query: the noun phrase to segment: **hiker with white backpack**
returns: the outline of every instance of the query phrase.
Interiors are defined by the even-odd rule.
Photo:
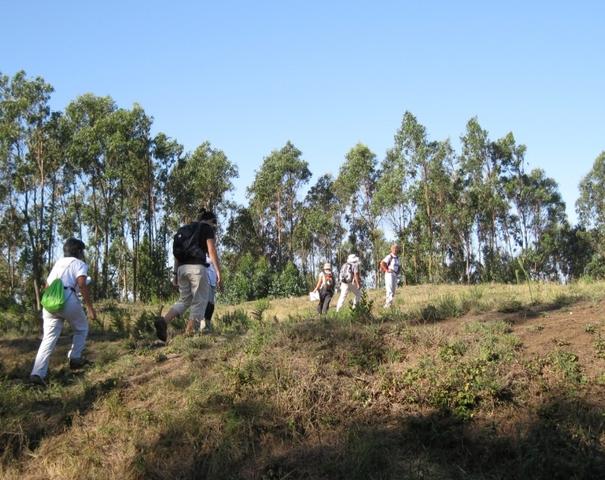
[[[69,367],[74,370],[81,368],[89,363],[82,355],[85,345],[89,327],[88,320],[96,321],[96,313],[92,303],[88,289],[88,267],[84,260],[84,253],[85,245],[80,239],[70,238],[65,241],[63,248],[64,257],[56,262],[47,278],[47,290],[63,290],[59,300],[52,305],[46,301],[47,293],[43,294],[43,336],[30,377],[30,382],[45,387],[50,357],[55,348],[63,327],[64,319],[69,322],[73,331],[72,344],[68,353]],[[81,294],[88,313],[88,318],[77,295]]]
[[[336,311],[338,312],[343,305],[350,290],[354,295],[353,304],[354,308],[359,302],[361,298],[361,288],[360,265],[359,259],[354,253],[347,256],[347,261],[341,268],[339,278],[341,283],[340,288],[340,295],[337,302]]]
[[[384,273],[386,294],[384,308],[388,308],[392,306],[394,296],[398,281],[398,276],[400,272],[400,265],[399,256],[400,248],[398,244],[395,243],[391,245],[389,254],[380,261],[380,271]]]

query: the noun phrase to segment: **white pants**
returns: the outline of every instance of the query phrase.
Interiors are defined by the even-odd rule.
[[[43,309],[43,338],[40,345],[31,374],[32,375],[37,375],[44,379],[47,375],[50,356],[53,352],[62,330],[64,319],[69,322],[73,331],[72,345],[67,355],[69,359],[76,359],[81,357],[84,349],[88,331],[88,321],[83,308],[76,294],[70,290],[66,290],[67,299],[65,307],[59,312],[53,314]]]
[[[336,307],[336,311],[339,311],[343,305],[347,296],[348,292],[351,291],[354,293],[355,297],[353,301],[353,305],[356,306],[359,301],[361,296],[361,292],[359,288],[355,284],[351,283],[341,283],[340,290],[340,295]]]
[[[390,272],[385,272],[385,280],[386,298],[384,307],[386,308],[391,306],[393,302],[395,292],[397,285],[397,274]]]

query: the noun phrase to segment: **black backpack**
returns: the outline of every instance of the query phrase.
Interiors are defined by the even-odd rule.
[[[173,254],[179,262],[183,262],[193,260],[198,260],[205,261],[206,253],[200,245],[200,225],[198,222],[194,222],[180,227],[177,231],[173,238]]]

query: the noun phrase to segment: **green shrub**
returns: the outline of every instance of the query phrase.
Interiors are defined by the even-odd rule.
[[[575,384],[585,383],[586,379],[579,364],[579,359],[576,354],[562,350],[557,350],[550,353],[548,357],[549,362],[562,374],[565,380]]]
[[[238,309],[231,312],[228,312],[216,318],[213,322],[215,324],[215,328],[218,333],[229,334],[238,334],[238,335],[246,333],[250,327],[251,323],[250,319],[243,310]]]

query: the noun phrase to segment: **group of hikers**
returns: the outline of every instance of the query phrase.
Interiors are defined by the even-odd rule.
[[[68,321],[73,331],[72,344],[68,353],[69,367],[73,370],[80,369],[90,363],[83,355],[89,327],[89,320],[96,321],[96,314],[88,288],[88,266],[85,261],[85,244],[80,239],[70,238],[65,241],[63,248],[64,257],[57,261],[47,277],[46,288],[42,298],[43,335],[30,376],[30,382],[36,385],[46,386],[50,356],[54,350],[62,330],[64,321]],[[214,308],[216,291],[221,288],[221,268],[216,246],[215,234],[217,226],[217,217],[212,211],[201,210],[196,221],[180,227],[174,237],[173,244],[174,265],[173,274],[173,285],[179,289],[179,299],[164,315],[160,315],[153,321],[157,337],[163,342],[167,341],[168,324],[175,318],[182,315],[189,309],[189,317],[186,327],[186,333],[209,333],[212,329],[211,321]],[[340,311],[350,290],[354,294],[353,307],[359,303],[361,295],[360,259],[354,254],[350,254],[340,270],[340,296],[335,310]],[[390,307],[393,301],[400,267],[398,254],[400,250],[398,244],[392,244],[390,253],[380,262],[380,270],[385,274],[386,294],[385,307]],[[326,313],[336,288],[336,283],[330,263],[325,263],[314,290],[319,293],[319,303],[317,309],[320,315]],[[60,302],[48,302],[49,293],[59,291]],[[86,308],[86,315],[82,302]]]
[[[361,279],[360,270],[361,266],[359,258],[354,254],[348,255],[346,263],[341,267],[339,276],[340,284],[340,295],[337,302],[336,309],[337,313],[345,303],[349,291],[354,294],[353,303],[354,308],[359,303],[361,296]],[[388,308],[392,306],[400,272],[400,264],[399,260],[400,246],[395,243],[390,246],[390,253],[381,260],[379,265],[380,271],[384,273],[386,294],[384,307]],[[317,310],[320,315],[326,314],[336,289],[336,281],[330,263],[324,263],[322,272],[319,275],[313,293],[317,292],[319,295],[319,301]]]

